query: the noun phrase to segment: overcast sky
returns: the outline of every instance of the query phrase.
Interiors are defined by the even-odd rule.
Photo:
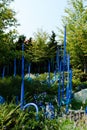
[[[62,27],[61,18],[64,14],[64,10],[66,6],[67,8],[67,0],[14,0],[16,1],[12,4],[12,9],[13,7],[16,12],[17,12],[16,19],[17,17],[19,24],[20,22],[20,27],[19,25],[18,30],[20,35],[23,34],[28,37],[32,37],[34,32],[37,32],[37,30],[42,28],[44,32],[45,31],[49,33],[50,35],[52,30],[53,30],[53,31],[58,33],[58,31],[57,27]]]

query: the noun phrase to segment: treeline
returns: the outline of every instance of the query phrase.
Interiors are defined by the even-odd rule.
[[[47,71],[48,65],[49,60],[51,64],[51,71],[55,71],[54,70],[56,67],[56,53],[58,40],[57,42],[56,39],[55,41],[57,33],[56,35],[53,31],[50,37],[45,31],[41,30],[36,33],[35,32],[34,38],[29,38],[27,41],[26,38],[24,35],[19,36],[17,30],[18,22],[16,18],[15,17],[16,14],[14,10],[10,8],[10,3],[14,0],[1,0],[0,3],[0,76],[3,75],[4,75],[4,71],[6,70],[6,75],[12,75],[14,70],[14,59],[16,59],[17,73],[17,74],[21,74],[21,63],[22,51],[21,46],[24,41],[24,47],[25,67],[25,72],[26,74],[29,65],[31,64],[31,72],[36,73],[41,72],[39,73]],[[68,6],[65,10],[66,15],[62,17],[62,21],[63,25],[64,26],[66,25],[67,39],[67,50],[70,55],[71,63],[73,69],[78,69],[85,73],[86,75],[87,71],[87,9],[85,0],[69,0],[68,2]],[[64,27],[63,28],[63,29],[57,29],[60,31],[59,40],[60,41],[61,41],[63,45],[64,42]]]
[[[7,47],[9,48],[8,57],[6,54],[4,57],[4,62],[3,59],[0,65],[0,67],[1,65],[0,70],[2,76],[4,72],[2,71],[5,71],[5,75],[13,75],[14,73],[14,65],[16,68],[16,74],[21,75],[22,58],[22,54],[24,55],[24,59],[25,73],[28,73],[29,65],[31,69],[30,68],[31,73],[40,73],[47,72],[48,70],[48,64],[50,61],[51,69],[52,73],[56,68],[56,57],[57,45],[57,41],[55,40],[56,36],[56,35],[53,31],[52,34],[50,37],[47,37],[47,34],[44,32],[40,30],[41,31],[38,31],[35,35],[35,39],[29,38],[27,41],[26,38],[24,35],[19,36],[18,40],[12,44]],[[22,51],[22,44],[24,44],[24,51]]]

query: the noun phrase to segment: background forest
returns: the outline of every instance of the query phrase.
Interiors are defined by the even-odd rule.
[[[17,70],[17,74],[20,74],[21,72],[20,66],[21,62],[21,45],[24,41],[25,43],[25,49],[24,54],[26,62],[25,63],[25,69],[29,63],[32,64],[31,69],[31,73],[33,72],[40,73],[46,71],[47,71],[47,63],[49,59],[51,62],[52,70],[50,71],[54,71],[56,62],[55,60],[57,44],[58,42],[62,42],[62,45],[64,40],[63,36],[64,32],[64,27],[63,29],[59,29],[61,34],[55,34],[54,30],[50,35],[41,29],[36,32],[34,36],[34,38],[30,38],[26,40],[26,36],[21,35],[21,36],[18,35],[17,30],[18,22],[15,17],[16,14],[15,11],[10,8],[9,4],[13,1],[9,0],[5,1],[2,0],[0,3],[0,50],[0,76],[2,73],[2,69],[4,65],[6,68],[6,75],[12,75],[14,59],[17,58],[17,65],[18,69]],[[87,35],[87,22],[86,24],[87,18],[87,9],[85,4],[84,6],[84,1],[82,0],[74,0],[76,1],[70,0],[72,1],[68,1],[68,6],[65,10],[66,14],[67,15],[62,17],[63,27],[66,25],[67,33],[67,50],[69,53],[71,57],[71,65],[73,69],[77,69],[81,70],[81,72],[87,73],[87,42]],[[56,40],[56,36],[57,38],[58,36],[59,35],[59,40]],[[38,68],[37,66],[38,64]]]

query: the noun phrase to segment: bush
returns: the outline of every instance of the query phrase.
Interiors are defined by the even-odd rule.
[[[82,102],[78,102],[77,100],[73,99],[72,98],[71,105],[71,109],[77,110],[82,108],[80,107],[83,106]]]
[[[18,76],[14,77],[10,77],[2,79],[0,79],[0,95],[4,97],[6,99],[4,100],[11,101],[12,97],[17,96],[21,95],[20,94],[21,82],[21,78]]]
[[[73,72],[72,82],[73,84],[73,89],[74,91],[78,91],[82,89],[87,88],[87,74],[83,74],[85,73],[83,72],[82,71],[78,69],[74,69]]]
[[[24,88],[25,98],[26,102],[30,102],[34,100],[34,94],[39,95],[41,93],[46,92],[48,96],[47,96],[49,99],[50,102],[50,94],[53,99],[54,94],[55,95],[57,95],[57,84],[55,84],[51,87],[49,89],[48,84],[41,84],[41,83],[38,78],[36,78],[28,81],[26,78],[24,81]],[[9,102],[10,102],[13,98],[15,103],[16,97],[17,96],[19,101],[20,101],[21,89],[21,77],[17,76],[15,77],[9,77],[2,79],[0,79],[0,95],[5,98],[6,101]]]

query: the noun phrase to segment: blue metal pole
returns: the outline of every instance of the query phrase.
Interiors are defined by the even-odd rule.
[[[14,60],[14,78],[16,75],[16,57]]]
[[[64,58],[63,63],[64,61],[64,67],[66,64],[66,27],[65,25],[64,32]]]
[[[69,101],[69,90],[70,92],[69,87],[70,83],[69,79],[71,78],[69,78],[70,74],[69,76],[70,68],[70,57],[71,56],[67,55],[67,67],[68,71],[67,82],[66,95],[66,112],[67,114],[69,107],[68,109]]]
[[[21,90],[21,109],[23,109],[24,103],[24,43],[22,43],[22,77]]]
[[[3,66],[2,74],[2,78],[4,78],[5,74],[5,66]]]
[[[64,28],[64,48],[63,61],[63,75],[62,88],[62,97],[64,100],[64,80],[65,76],[64,78],[64,73],[66,66],[66,25]]]

